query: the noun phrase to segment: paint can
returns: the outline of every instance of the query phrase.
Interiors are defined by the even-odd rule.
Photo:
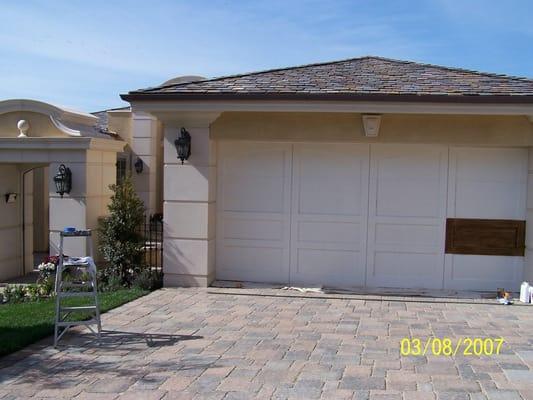
[[[529,283],[524,281],[521,285],[520,292],[520,301],[524,303],[530,303],[531,301],[530,287]]]

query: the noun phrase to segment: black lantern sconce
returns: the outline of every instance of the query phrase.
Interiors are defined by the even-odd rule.
[[[70,169],[63,164],[61,164],[58,169],[57,173],[53,179],[56,187],[56,191],[62,198],[65,193],[70,193],[72,185],[72,174]]]
[[[141,174],[142,173],[144,168],[144,164],[141,158],[138,157],[135,162],[134,165],[135,170],[137,174]]]
[[[191,151],[191,137],[185,128],[181,127],[180,136],[176,139],[174,143],[177,151],[177,158],[181,160],[183,166],[184,161],[190,157]]]

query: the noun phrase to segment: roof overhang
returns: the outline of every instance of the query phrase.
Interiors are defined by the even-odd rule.
[[[533,119],[533,103],[481,103],[437,102],[377,101],[330,101],[256,100],[180,100],[144,99],[142,100],[131,100],[132,110],[136,112],[142,111],[161,117],[165,114],[179,112],[303,112],[373,113],[420,114],[492,115],[528,116]]]

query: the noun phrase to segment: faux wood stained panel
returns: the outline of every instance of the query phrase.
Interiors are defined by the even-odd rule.
[[[517,220],[477,219],[447,219],[445,252],[451,254],[488,255],[515,256],[524,256],[525,242],[525,221]]]

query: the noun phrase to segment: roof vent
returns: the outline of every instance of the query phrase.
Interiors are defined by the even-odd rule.
[[[166,81],[165,82],[161,84],[161,86],[165,86],[181,84],[204,80],[206,79],[205,77],[193,75],[187,75],[183,76],[179,76]]]

